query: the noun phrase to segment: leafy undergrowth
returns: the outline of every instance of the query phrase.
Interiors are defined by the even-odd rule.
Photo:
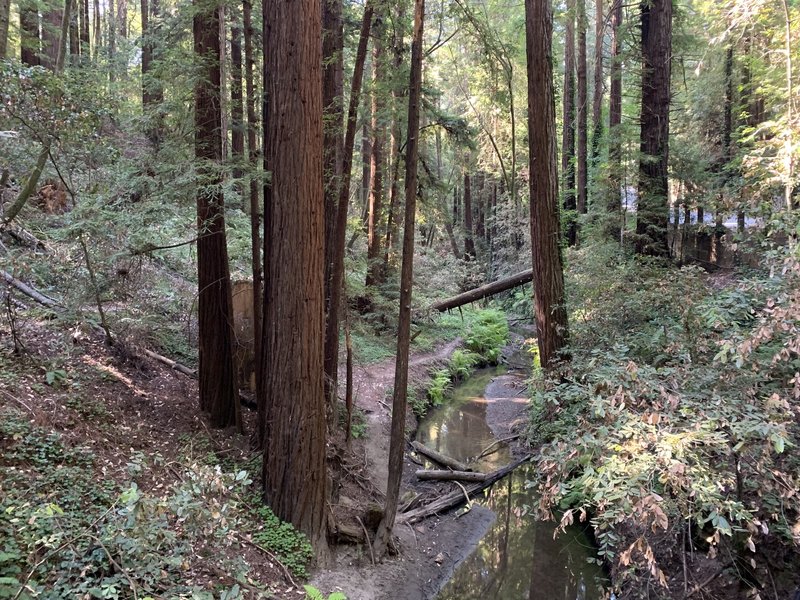
[[[247,439],[229,433],[209,434],[196,413],[196,383],[154,364],[124,360],[88,339],[67,350],[57,345],[58,335],[49,326],[28,322],[23,333],[27,351],[18,357],[0,348],[0,598],[194,598],[198,599],[269,598],[303,598],[306,592],[296,584],[305,576],[312,554],[307,538],[276,518],[260,500],[254,479],[260,468],[260,458],[252,456]]]
[[[541,514],[552,517],[556,509],[565,510],[562,523],[591,520],[602,560],[610,567],[618,598],[676,598],[714,588],[715,597],[788,597],[797,583],[800,542],[800,457],[795,450],[800,438],[800,255],[794,241],[785,251],[773,253],[772,271],[741,273],[734,277],[710,277],[694,268],[677,268],[634,259],[619,260],[617,248],[587,247],[574,256],[570,270],[572,362],[562,367],[556,378],[535,381],[531,435],[533,443],[542,445],[538,461]]]

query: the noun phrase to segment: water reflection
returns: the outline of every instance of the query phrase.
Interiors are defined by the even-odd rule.
[[[598,600],[605,598],[603,573],[600,567],[587,561],[595,552],[582,530],[575,526],[553,539],[554,523],[537,521],[527,510],[536,502],[525,482],[533,477],[532,466],[524,465],[476,500],[493,510],[497,516],[497,520],[472,553],[457,569],[452,579],[439,595],[437,600]],[[496,370],[481,372],[456,391],[454,399],[446,406],[432,413],[421,425],[416,439],[461,461],[474,457],[495,440],[485,420],[487,401],[482,394],[489,382],[500,373]],[[505,465],[510,461],[508,449],[504,448],[479,462],[479,469],[486,471]]]

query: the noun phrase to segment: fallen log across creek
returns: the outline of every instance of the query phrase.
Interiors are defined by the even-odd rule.
[[[435,310],[441,312],[454,308],[509,290],[532,281],[533,275],[533,270],[531,269],[516,274],[510,277],[490,283],[485,285],[465,292],[458,295],[435,303],[430,306],[430,310]]]
[[[416,470],[416,476],[421,480],[454,481],[481,482],[485,481],[487,475],[483,473],[471,471],[453,470]]]
[[[471,471],[472,469],[466,464],[441,453],[430,448],[417,441],[413,441],[411,444],[415,451],[427,457],[433,461],[441,465],[449,468],[455,471]]]
[[[528,454],[508,465],[485,475],[485,480],[464,487],[442,497],[428,504],[401,514],[397,517],[399,522],[415,523],[448,510],[462,503],[466,497],[470,498],[492,485],[510,473],[524,462],[530,459],[532,455]]]

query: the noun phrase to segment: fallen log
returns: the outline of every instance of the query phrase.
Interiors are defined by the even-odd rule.
[[[427,457],[433,461],[441,465],[456,471],[471,471],[472,469],[464,463],[436,451],[428,447],[417,441],[411,442],[411,445],[415,451]]]
[[[465,500],[465,496],[469,498],[489,487],[510,473],[521,464],[529,459],[532,455],[527,455],[510,464],[487,474],[484,481],[472,484],[440,498],[428,504],[397,516],[400,522],[413,523],[420,521],[430,516],[438,514],[459,505]]]
[[[421,480],[452,481],[481,482],[486,480],[486,474],[472,471],[434,470],[416,470],[416,476]]]
[[[5,282],[36,301],[45,306],[54,309],[62,307],[57,301],[43,294],[32,287],[15,278],[8,272],[0,270],[0,275]]]
[[[197,371],[192,369],[173,360],[144,348],[143,353],[147,356],[183,374],[193,378],[197,378]]]
[[[441,312],[467,304],[514,288],[532,281],[533,275],[533,270],[531,269],[516,274],[510,277],[481,286],[447,299],[435,303],[430,306],[430,310],[435,310]]]

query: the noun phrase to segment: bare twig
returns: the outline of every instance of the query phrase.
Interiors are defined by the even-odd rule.
[[[364,533],[366,542],[369,548],[372,564],[375,565],[376,563],[373,547],[367,530],[365,526],[360,517],[355,517],[361,526]]]
[[[137,585],[131,577],[126,569],[123,568],[113,557],[109,551],[100,539],[93,535],[88,536],[97,543],[105,553],[109,560],[115,568],[123,574],[127,580],[134,596],[134,600],[138,600]]]
[[[281,569],[284,576],[291,585],[296,588],[299,588],[298,584],[294,580],[289,569],[277,558],[277,556],[266,548],[249,538],[241,534],[236,534],[236,537],[241,541],[264,553],[269,559],[277,564]]]

